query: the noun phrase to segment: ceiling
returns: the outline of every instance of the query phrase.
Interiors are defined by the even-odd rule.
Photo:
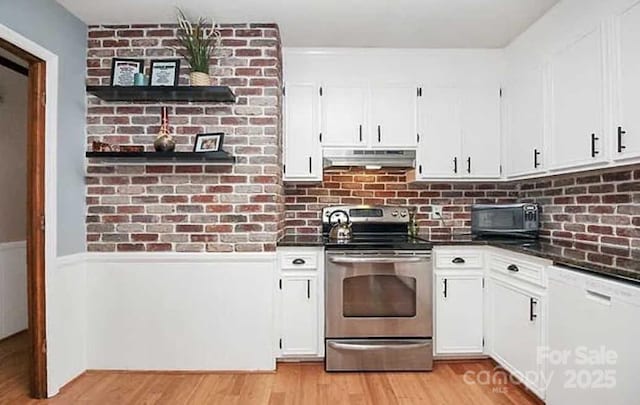
[[[238,0],[228,1],[196,0],[123,0],[96,1],[80,0],[57,0],[61,4],[88,24],[117,24],[173,22],[175,13],[174,4],[178,4],[194,16],[214,16],[218,22],[227,23],[252,22],[274,22],[280,25],[283,44],[288,47],[373,47],[406,48],[499,48],[505,46],[560,0]]]

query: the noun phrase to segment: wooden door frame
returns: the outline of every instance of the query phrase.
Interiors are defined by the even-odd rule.
[[[45,209],[45,134],[46,108],[45,102],[46,88],[46,62],[26,51],[0,38],[0,47],[14,55],[28,62],[28,116],[27,138],[27,261],[28,307],[28,323],[30,342],[30,371],[29,375],[31,395],[35,398],[47,398],[46,308],[45,274],[45,231],[44,227]]]

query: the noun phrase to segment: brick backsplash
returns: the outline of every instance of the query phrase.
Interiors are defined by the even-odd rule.
[[[407,205],[416,207],[420,234],[431,239],[446,239],[453,233],[470,233],[470,206],[475,203],[504,203],[515,202],[518,197],[517,185],[513,183],[407,183],[406,170],[396,169],[369,170],[358,168],[325,170],[323,182],[319,184],[285,184],[285,218],[286,233],[316,233],[321,231],[320,209],[327,205],[350,204],[374,204]],[[434,218],[431,213],[431,205],[442,205],[444,219]]]
[[[542,237],[552,239],[561,253],[576,259],[587,260],[610,266],[618,265],[640,269],[640,165],[631,166],[502,183],[408,183],[403,170],[384,170],[370,171],[358,168],[326,170],[322,184],[285,184],[285,218],[286,233],[318,233],[321,228],[320,209],[326,205],[343,204],[381,204],[416,206],[420,234],[433,240],[446,239],[453,234],[470,233],[470,208],[473,203],[502,203],[520,201],[538,202],[542,208]],[[444,220],[432,217],[430,205],[443,205]]]
[[[224,149],[236,157],[235,165],[131,165],[123,164],[103,165],[91,160],[87,167],[87,247],[89,251],[208,251],[212,252],[249,251],[273,251],[283,228],[283,197],[281,173],[281,51],[278,27],[273,24],[235,24],[221,26],[222,46],[211,62],[211,72],[217,84],[230,86],[238,98],[235,104],[211,103],[163,103],[169,110],[169,119],[177,144],[177,150],[191,151],[197,132],[225,132]],[[112,57],[145,58],[147,72],[150,60],[176,57],[176,25],[143,25],[90,26],[88,32],[87,85],[109,85]],[[87,149],[96,140],[119,145],[144,145],[147,150],[153,150],[152,144],[159,130],[161,105],[154,103],[109,103],[88,95],[87,105]],[[188,66],[183,60],[179,83],[188,84]]]
[[[542,222],[542,236],[554,240],[563,255],[581,260],[587,260],[609,266],[615,265],[640,269],[640,210],[640,164],[621,168],[592,171],[575,174],[549,177],[518,182],[519,200],[537,202],[543,207]]]

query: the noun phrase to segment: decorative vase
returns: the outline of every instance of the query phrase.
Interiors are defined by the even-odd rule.
[[[170,152],[174,150],[176,145],[175,141],[169,132],[168,113],[167,107],[162,107],[161,112],[161,125],[159,133],[157,137],[154,142],[154,147],[157,152]]]
[[[209,74],[201,72],[195,72],[195,71],[190,73],[190,81],[192,86],[210,86],[211,84],[211,78]]]

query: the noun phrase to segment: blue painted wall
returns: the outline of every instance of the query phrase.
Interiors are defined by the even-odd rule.
[[[0,0],[0,23],[28,38],[59,56],[58,132],[58,198],[58,256],[62,256],[85,251],[85,206],[84,161],[86,115],[85,104],[86,46],[87,29],[86,25],[53,0]]]

